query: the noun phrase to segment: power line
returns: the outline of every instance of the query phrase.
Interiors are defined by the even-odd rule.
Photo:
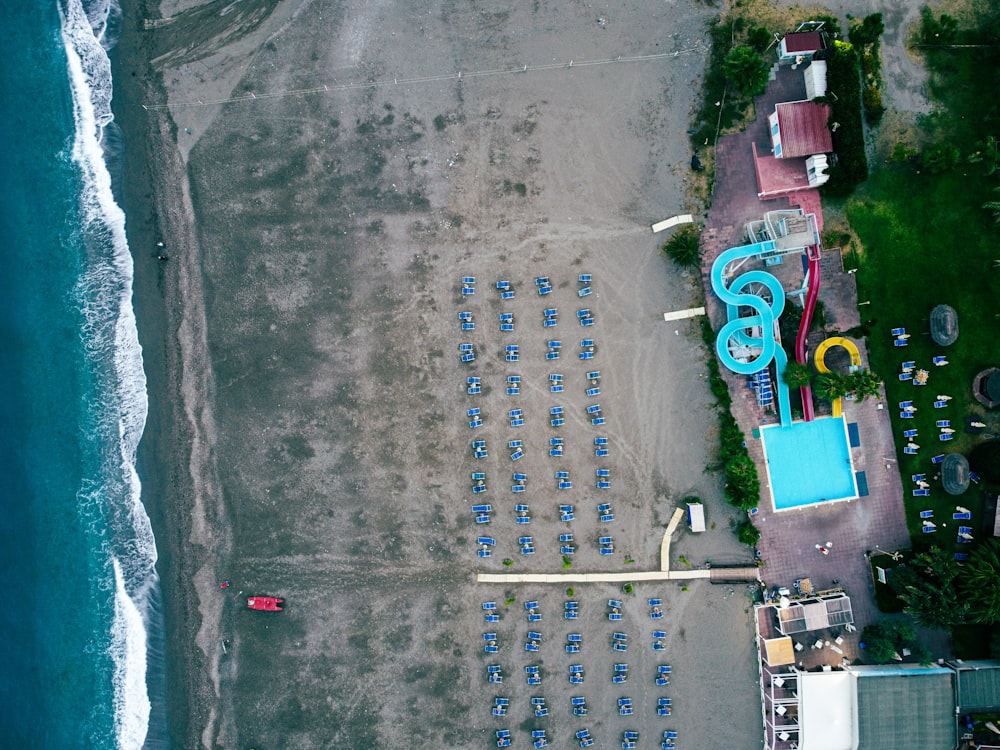
[[[250,93],[235,97],[174,103],[142,104],[143,108],[149,110],[211,106],[231,103],[264,101],[292,96],[300,96],[403,85],[409,85],[475,78],[493,77],[572,68],[590,67],[626,63],[638,63],[702,53],[707,49],[703,45],[669,53],[635,56],[620,56],[610,59],[587,60],[581,61],[571,60],[567,63],[553,63],[537,65],[525,65],[515,68],[452,73],[406,78],[397,78],[365,82],[324,84],[315,87],[264,93]]]

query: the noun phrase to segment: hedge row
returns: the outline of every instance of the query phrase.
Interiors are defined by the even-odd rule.
[[[830,125],[837,124],[832,134],[833,146],[838,162],[828,169],[829,180],[821,190],[828,196],[845,196],[853,192],[856,185],[867,179],[868,168],[862,124],[862,108],[859,58],[854,45],[836,41],[826,50],[827,72],[827,102],[831,108]]]

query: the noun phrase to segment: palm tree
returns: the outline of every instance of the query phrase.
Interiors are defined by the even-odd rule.
[[[843,374],[834,372],[821,373],[816,380],[814,387],[814,391],[819,398],[829,401],[833,401],[846,395],[851,390],[846,378]]]
[[[857,394],[859,402],[870,396],[877,397],[880,395],[880,389],[882,382],[878,375],[869,370],[860,370],[850,373],[848,379],[850,388]]]
[[[946,628],[966,622],[969,608],[968,598],[959,589],[961,569],[952,554],[934,546],[930,551],[918,553],[909,564],[895,567],[891,573],[890,584],[905,605],[904,611],[926,626],[937,628]]]
[[[1000,201],[988,201],[982,205],[982,208],[989,210],[993,213],[993,216],[996,223],[1000,223]],[[1000,188],[994,188],[994,192],[1000,192]]]
[[[700,226],[686,226],[675,234],[663,247],[663,251],[678,265],[686,267],[696,267],[700,266],[702,249],[701,245]]]
[[[812,379],[812,371],[808,365],[794,362],[789,362],[782,376],[783,382],[791,388],[800,388],[809,385]]]
[[[963,574],[960,580],[960,586],[969,604],[969,620],[976,623],[989,624],[1000,621],[1000,540],[992,537],[970,553],[969,558],[963,567]]]

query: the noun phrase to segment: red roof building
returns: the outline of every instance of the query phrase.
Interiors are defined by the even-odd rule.
[[[775,111],[769,117],[770,134],[775,158],[795,158],[827,153],[833,151],[831,132],[827,125],[831,109],[826,105],[807,101],[776,103]]]
[[[824,48],[823,37],[819,31],[803,32],[786,34],[779,44],[778,49],[779,59],[785,61],[792,60],[796,58],[811,59],[814,54]]]

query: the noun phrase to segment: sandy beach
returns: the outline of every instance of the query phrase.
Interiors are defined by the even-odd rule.
[[[685,203],[690,115],[705,59],[705,27],[712,9],[688,3],[501,7],[396,4],[254,3],[232,5],[175,3],[131,9],[116,63],[118,116],[130,145],[125,206],[136,264],[136,305],[151,393],[150,422],[140,451],[144,493],[158,541],[166,611],[172,747],[401,747],[432,738],[455,747],[490,747],[495,729],[533,727],[524,678],[525,600],[539,600],[549,737],[567,747],[581,722],[570,715],[564,641],[570,629],[584,634],[590,730],[608,745],[634,727],[650,742],[666,727],[650,708],[657,696],[647,597],[663,598],[676,728],[684,736],[744,747],[761,742],[752,620],[745,587],[645,585],[626,598],[624,623],[608,623],[605,601],[622,593],[611,585],[577,586],[582,619],[571,625],[560,618],[566,593],[560,586],[501,589],[474,583],[481,571],[560,571],[558,503],[576,505],[574,571],[656,570],[663,527],[684,496],[699,495],[707,505],[708,532],[677,532],[672,554],[697,566],[749,560],[730,530],[738,516],[722,499],[713,464],[716,423],[697,323],[664,323],[662,313],[698,304],[698,276],[681,273],[662,259],[650,223],[703,207]],[[632,722],[617,716],[609,636],[620,627],[630,634],[630,695],[642,709]],[[481,498],[496,508],[488,532],[499,542],[491,560],[477,559],[472,504]],[[482,652],[483,601],[512,601],[496,628],[502,648],[496,662]],[[587,421],[584,372],[601,370],[602,433]],[[550,406],[567,411],[564,458],[548,457]],[[278,616],[246,611],[247,593],[283,595],[288,609]],[[489,712],[497,694],[511,697],[511,717],[500,723]],[[501,692],[485,680],[488,663],[501,663],[508,677]],[[502,393],[506,374],[519,373],[525,386],[516,401]],[[581,304],[576,278],[583,271],[594,276],[594,294]],[[592,479],[599,464],[611,469],[613,489],[599,492]],[[608,436],[612,453],[600,464],[592,453],[595,434]],[[513,437],[524,440],[526,456],[514,466],[505,447]],[[516,298],[503,304],[494,286],[500,277],[513,281]],[[468,339],[478,348],[474,365],[461,364],[457,346]],[[531,526],[515,525],[514,502],[531,503]],[[600,524],[594,506],[603,500],[615,505],[615,522]],[[616,539],[616,554],[601,557],[595,540],[606,532]],[[472,471],[486,471],[491,489],[473,497]],[[519,555],[517,538],[530,528],[538,552]],[[485,392],[475,402],[464,386],[469,375],[482,377]],[[557,492],[553,470],[569,470],[575,489]],[[465,410],[481,406],[486,424],[470,432]],[[530,477],[522,496],[508,490],[514,469]],[[580,338],[595,339],[595,360],[579,361]],[[472,437],[488,440],[489,459],[472,459]],[[553,293],[542,299],[533,288],[537,276],[551,277]],[[552,395],[547,375],[564,373],[566,392]],[[469,309],[477,330],[463,334],[456,314]],[[564,341],[559,362],[543,357],[552,338]],[[515,313],[516,331],[500,333],[498,314]],[[584,330],[574,314],[586,305],[597,322]],[[559,326],[541,327],[546,307],[559,308]],[[478,278],[476,295],[462,299],[461,278]],[[525,426],[510,428],[507,409],[524,409]],[[505,362],[504,345],[519,344],[521,362]]]

